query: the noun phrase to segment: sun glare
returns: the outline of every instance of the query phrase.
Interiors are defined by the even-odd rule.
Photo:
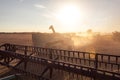
[[[59,10],[59,11],[56,16],[57,18],[62,24],[70,27],[71,26],[75,27],[77,23],[78,24],[80,21],[80,17],[81,19],[80,15],[80,11],[78,7],[74,5],[68,5],[66,6],[65,6]],[[72,28],[71,27],[71,29],[72,29]]]

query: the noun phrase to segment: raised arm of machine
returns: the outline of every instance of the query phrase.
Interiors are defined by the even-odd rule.
[[[53,33],[56,33],[54,28],[52,24],[49,28],[50,29],[51,29]]]

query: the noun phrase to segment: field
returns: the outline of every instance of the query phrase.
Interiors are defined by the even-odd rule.
[[[98,53],[109,54],[113,54],[120,55],[120,42],[116,41],[115,42],[112,38],[112,35],[105,35],[90,37],[82,37],[74,35],[70,38],[72,39],[74,44],[73,46],[73,50],[83,51],[92,52]],[[1,33],[0,36],[0,45],[1,45],[5,43],[17,44],[24,45],[33,45],[32,38],[32,33]],[[44,40],[41,41],[48,41],[46,40],[50,41],[50,39],[53,39],[51,38],[47,38],[49,39],[45,38],[40,38],[42,39],[46,39]],[[58,44],[54,44],[52,45],[56,45]],[[45,47],[44,45],[43,47]]]
[[[78,50],[83,51],[92,52],[95,53],[93,52],[97,53],[108,54],[116,55],[120,55],[120,41],[117,41],[113,40],[113,39],[112,35],[102,35],[100,36],[95,36],[89,39],[85,39],[81,40],[80,38],[79,43],[79,45],[75,48]]]
[[[10,33],[2,34],[1,32],[0,37],[0,45],[6,43],[16,44],[25,45],[32,45],[32,39],[31,34],[27,33],[26,34],[24,33],[18,34],[20,33],[12,33],[8,34]]]

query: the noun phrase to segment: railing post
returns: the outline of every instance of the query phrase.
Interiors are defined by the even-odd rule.
[[[52,59],[52,51],[53,50],[49,49],[50,55],[49,53],[49,58]]]
[[[51,68],[50,66],[50,80],[52,78],[53,70],[52,66]]]
[[[94,74],[93,80],[96,80],[97,79],[96,75],[97,77],[96,72],[97,74],[98,64],[98,54],[95,54],[95,57],[94,68],[93,72]]]
[[[95,68],[97,72],[98,66],[98,54],[95,54]]]
[[[8,44],[5,44],[4,47],[5,47],[5,51],[8,51]]]
[[[12,51],[15,52],[16,52],[16,46],[14,44],[12,47]]]
[[[9,56],[5,55],[4,58],[4,62],[8,64],[9,64],[10,58]],[[8,47],[10,47],[10,44],[5,44],[4,47],[5,47],[5,51],[9,51]]]
[[[52,78],[53,70],[52,65],[49,65],[50,77],[49,75],[50,79]],[[49,57],[51,59],[53,59],[52,54],[52,49],[49,49],[50,54]]]
[[[24,70],[26,70],[27,66],[27,62],[28,61],[24,60]],[[25,48],[24,55],[27,56],[27,46],[25,46]],[[24,59],[25,59],[25,58],[24,57]]]
[[[24,55],[27,56],[27,46],[25,46],[25,50]]]

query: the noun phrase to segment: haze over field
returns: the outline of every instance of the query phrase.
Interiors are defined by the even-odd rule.
[[[6,33],[1,33],[0,36],[0,45],[4,44],[5,43],[17,44],[22,45],[30,45],[43,47],[48,48],[54,48],[61,49],[74,50],[86,52],[96,53],[111,54],[120,55],[120,32],[115,32],[111,34],[104,34],[96,33],[92,32],[88,34],[87,32],[85,33],[61,33],[63,34],[59,33],[54,34],[48,33],[8,33],[10,34]]]
[[[48,30],[48,26],[53,25],[55,26],[56,31],[61,32],[83,32],[89,29],[91,29],[96,32],[107,32],[120,31],[120,8],[120,0],[0,0],[0,32],[51,32]]]

